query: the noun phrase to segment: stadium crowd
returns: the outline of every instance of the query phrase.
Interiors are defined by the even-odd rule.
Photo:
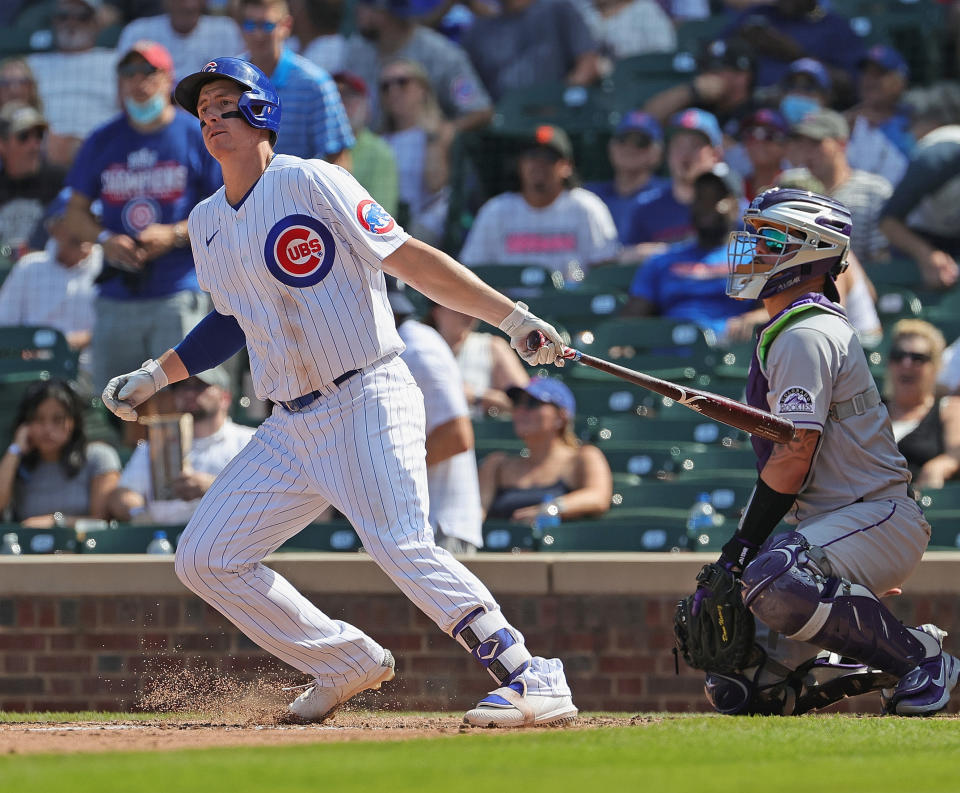
[[[0,233],[0,329],[53,328],[77,366],[70,380],[42,390],[17,371],[15,341],[2,343],[0,498],[3,519],[34,527],[69,527],[90,519],[179,524],[269,408],[252,394],[243,356],[156,399],[148,414],[192,414],[194,430],[184,469],[166,500],[153,494],[145,426],[123,429],[97,403],[105,381],[174,345],[210,308],[196,281],[186,220],[192,208],[221,185],[220,167],[205,150],[197,123],[170,98],[175,81],[219,56],[241,55],[265,70],[281,96],[284,118],[275,151],[331,161],[347,169],[415,236],[441,247],[605,357],[642,357],[648,372],[693,371],[696,384],[738,396],[744,381],[686,357],[696,346],[689,336],[677,346],[645,336],[656,320],[693,329],[719,363],[741,354],[763,314],[757,305],[727,298],[725,242],[747,202],[767,187],[788,184],[812,188],[846,203],[854,217],[853,260],[839,290],[899,424],[898,439],[935,423],[934,466],[915,463],[918,487],[940,489],[960,472],[959,406],[960,382],[960,84],[960,1],[873,4],[866,0],[184,0],[7,0],[0,16]],[[468,452],[479,460],[430,481],[471,495],[475,525],[451,532],[478,547],[485,513],[540,526],[543,518],[582,519],[646,503],[631,493],[643,476],[678,480],[698,462],[642,466],[617,443],[644,448],[645,433],[665,405],[647,398],[597,400],[598,382],[573,370],[526,372],[497,338],[411,295],[402,313],[412,362],[427,374],[438,343],[449,346],[439,360],[459,364],[462,397],[437,396],[436,426],[456,441],[435,444],[431,467]],[[614,413],[629,413],[634,428],[610,431]],[[897,326],[905,316],[926,324]]]

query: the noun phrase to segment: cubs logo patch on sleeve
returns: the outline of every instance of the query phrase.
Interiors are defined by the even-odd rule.
[[[358,221],[365,230],[377,235],[388,233],[395,228],[395,220],[382,207],[373,200],[365,199],[358,204],[356,213]]]
[[[777,412],[780,413],[814,413],[814,401],[812,395],[802,387],[796,386],[784,390],[779,398]]]

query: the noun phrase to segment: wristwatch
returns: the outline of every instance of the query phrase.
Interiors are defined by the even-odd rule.
[[[180,221],[174,225],[174,248],[181,248],[185,247],[189,244],[188,227],[186,221]]]

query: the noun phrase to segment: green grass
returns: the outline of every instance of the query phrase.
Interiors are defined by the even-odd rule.
[[[730,718],[703,716],[665,716],[661,722],[612,729],[509,732],[479,730],[434,739],[146,753],[0,757],[2,789],[26,793],[129,793],[199,791],[206,793],[300,793],[388,793],[440,791],[451,793],[502,790],[512,793],[556,793],[560,791],[648,791],[652,793],[752,793],[811,793],[820,789],[845,793],[953,793],[960,788],[956,759],[960,754],[960,722],[950,719],[857,718],[832,716],[796,718]]]

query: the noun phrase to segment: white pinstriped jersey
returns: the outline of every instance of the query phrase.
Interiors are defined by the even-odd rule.
[[[227,202],[224,187],[196,206],[189,216],[189,229],[199,283],[210,294],[217,312],[235,317],[245,334],[255,392],[259,399],[289,400],[329,385],[340,373],[365,367],[404,346],[395,328],[381,269],[381,261],[410,237],[368,194],[346,170],[322,161],[277,154],[257,182],[236,208]]]

